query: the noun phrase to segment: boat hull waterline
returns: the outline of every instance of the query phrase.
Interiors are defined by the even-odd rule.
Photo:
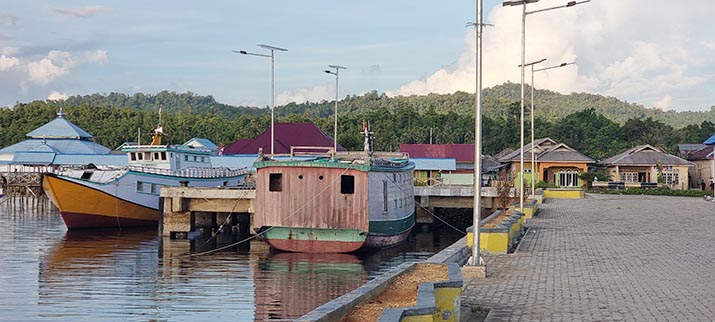
[[[138,193],[133,190],[142,176],[140,173],[132,173],[121,177],[115,182],[102,184],[54,174],[47,174],[43,175],[42,185],[45,192],[58,208],[68,229],[109,228],[116,228],[142,226],[157,226],[160,215],[159,210],[159,194]],[[194,181],[189,178],[173,177],[175,178],[153,176],[150,180],[161,183],[161,186],[179,186],[179,181],[190,180],[200,186],[219,186],[227,180],[239,182],[243,177],[222,178],[215,180]]]

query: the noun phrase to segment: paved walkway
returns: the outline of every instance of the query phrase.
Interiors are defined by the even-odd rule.
[[[540,215],[529,223],[530,230],[515,254],[486,256],[489,278],[467,281],[462,300],[463,306],[484,307],[492,309],[486,321],[715,321],[715,205],[696,198],[649,196],[627,196],[588,194],[584,200],[550,200],[541,206]]]

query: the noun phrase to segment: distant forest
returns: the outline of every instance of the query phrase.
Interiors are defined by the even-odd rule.
[[[194,137],[207,138],[218,144],[229,144],[238,139],[255,137],[270,126],[270,110],[266,108],[235,106],[219,103],[211,96],[201,96],[191,93],[177,93],[164,91],[154,95],[142,94],[129,95],[117,93],[74,96],[62,101],[38,101],[17,104],[13,107],[0,109],[0,148],[25,140],[27,133],[53,119],[61,106],[65,110],[66,118],[93,135],[98,143],[113,149],[126,141],[136,141],[140,131],[144,142],[149,142],[148,134],[158,123],[158,110],[161,105],[163,112],[162,121],[169,143],[182,143]],[[535,126],[537,138],[548,137],[567,144],[596,159],[607,157],[639,144],[652,144],[675,154],[678,143],[700,143],[715,132],[715,106],[704,112],[666,112],[594,94],[576,93],[566,95],[538,89],[535,94]],[[361,95],[350,95],[339,101],[338,143],[352,151],[363,148],[360,133],[363,120],[368,121],[376,134],[375,149],[391,151],[397,150],[400,143],[452,143],[474,143],[474,94],[460,92],[445,95],[431,94],[426,96],[392,97],[374,91]],[[484,90],[483,144],[485,153],[495,154],[506,148],[516,149],[519,145],[519,84],[508,83]],[[313,122],[329,134],[333,133],[333,101],[276,106],[277,122]],[[526,141],[530,141],[529,108],[526,112]]]

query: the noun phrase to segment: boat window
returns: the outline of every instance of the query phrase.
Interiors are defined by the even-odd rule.
[[[139,181],[137,181],[136,186],[136,191],[139,192],[143,192],[143,182]]]
[[[160,190],[160,186],[157,184],[151,184],[151,193],[154,194],[159,194]]]
[[[143,153],[137,153],[137,159],[139,160],[143,160]]]
[[[167,160],[166,153],[167,152],[161,152],[161,160]]]
[[[387,181],[383,181],[383,211],[386,212],[388,211],[388,196]]]
[[[159,152],[155,152],[154,155],[154,160],[160,160]]]
[[[130,152],[130,157],[131,161],[135,161],[136,159],[136,153],[132,152],[131,154]]]
[[[355,188],[355,179],[353,175],[342,175],[341,178],[341,193],[344,194],[354,194]]]
[[[274,191],[278,192],[282,191],[282,174],[280,173],[271,173],[269,177],[269,191]]]
[[[87,180],[91,177],[92,173],[91,171],[87,171],[83,172],[83,173],[81,177],[81,179]]]
[[[188,155],[184,155],[184,161],[189,161],[189,159]]]
[[[396,182],[397,182],[397,178],[396,174],[393,173],[393,180],[391,181]]]

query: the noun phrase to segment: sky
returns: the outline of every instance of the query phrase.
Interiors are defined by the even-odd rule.
[[[323,72],[331,64],[346,66],[339,76],[339,98],[375,90],[390,96],[475,91],[475,31],[467,23],[476,21],[476,1],[371,0],[355,1],[268,1],[220,0],[209,1],[167,0],[142,1],[4,0],[0,10],[0,106],[11,106],[15,103],[97,93],[155,93],[165,90],[211,96],[225,104],[266,107],[271,105],[271,65],[270,58],[236,54],[233,49],[268,55],[257,43],[289,49],[275,54],[275,105],[335,99],[335,76]],[[715,7],[709,0],[689,0],[683,3],[663,0],[595,0],[574,6],[526,15],[526,62],[547,59],[536,68],[571,62],[576,64],[535,73],[535,87],[564,93],[579,92],[595,93],[662,110],[709,110],[715,103],[715,37],[712,20]],[[483,49],[483,87],[520,81],[521,7],[502,7],[502,1],[484,0],[484,20],[493,26],[485,27]],[[527,5],[527,11],[563,5],[566,0],[543,0]]]

